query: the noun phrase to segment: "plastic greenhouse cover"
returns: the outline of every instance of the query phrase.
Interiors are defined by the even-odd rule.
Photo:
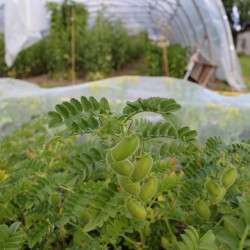
[[[76,2],[85,4],[89,12],[89,25],[92,25],[99,11],[103,10],[105,15],[113,20],[119,19],[123,20],[124,25],[133,33],[141,30],[145,30],[149,32],[151,38],[156,39],[166,39],[173,43],[179,43],[183,46],[188,46],[201,51],[203,55],[219,66],[216,72],[216,76],[220,79],[225,80],[235,89],[240,90],[245,87],[243,82],[230,28],[224,8],[221,0],[139,0],[135,1],[127,0],[73,0]],[[0,0],[5,6],[5,29],[6,61],[8,65],[12,64],[18,52],[34,43],[43,37],[45,30],[49,28],[49,15],[45,8],[45,4],[51,0]],[[54,0],[52,1],[60,3],[64,0]],[[171,28],[167,36],[167,31],[168,25]]]
[[[181,119],[182,125],[187,125],[198,131],[200,141],[204,142],[207,137],[218,135],[228,142],[241,138],[250,137],[250,94],[244,94],[237,96],[224,96],[211,91],[193,83],[174,78],[158,77],[152,77],[122,76],[78,85],[46,89],[38,87],[37,85],[22,81],[8,78],[0,79],[0,136],[5,136],[30,118],[34,114],[40,114],[54,109],[55,105],[73,97],[78,98],[83,95],[87,97],[92,96],[99,100],[101,97],[105,97],[110,101],[113,108],[120,112],[125,101],[132,101],[138,98],[146,98],[154,96],[172,98],[182,105],[182,109],[176,113]],[[150,114],[149,119],[153,118],[155,119],[160,117],[153,117]]]

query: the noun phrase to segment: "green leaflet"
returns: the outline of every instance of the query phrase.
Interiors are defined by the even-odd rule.
[[[5,250],[10,250],[8,249],[15,250],[21,249],[25,239],[25,233],[21,230],[18,229],[21,223],[19,222],[15,222],[12,224],[8,227],[8,226],[4,224],[0,225],[0,249]]]

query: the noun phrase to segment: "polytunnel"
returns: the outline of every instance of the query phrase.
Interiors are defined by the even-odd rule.
[[[104,16],[112,20],[120,19],[129,30],[133,33],[143,30],[147,31],[151,39],[158,40],[164,40],[171,43],[178,43],[185,47],[188,46],[194,51],[198,51],[205,57],[218,66],[215,74],[216,78],[227,81],[231,87],[237,90],[244,90],[244,84],[242,79],[241,72],[234,45],[228,19],[221,0],[139,0],[135,1],[129,0],[74,0],[76,2],[85,4],[89,12],[89,24],[91,25],[100,11],[103,11]],[[29,46],[42,38],[49,28],[49,15],[45,8],[46,2],[51,2],[47,0],[1,0],[0,4],[4,5],[4,27],[6,50],[6,63],[10,66],[13,62],[17,54],[20,50]],[[54,0],[53,2],[62,2],[62,0]]]

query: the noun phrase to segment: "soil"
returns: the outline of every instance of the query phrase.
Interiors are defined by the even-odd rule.
[[[46,88],[55,87],[72,85],[77,84],[83,83],[84,82],[83,80],[85,79],[81,78],[77,78],[73,83],[71,79],[61,79],[59,80],[51,78],[48,74],[44,74],[42,75],[34,76],[27,78],[21,79],[28,82],[35,83],[40,86]]]
[[[55,79],[51,78],[48,74],[42,74],[44,75],[32,76],[34,77],[23,78],[22,80],[37,84],[42,87],[48,88],[55,87],[72,85],[84,83],[92,81],[86,75],[81,77],[76,78],[74,82],[70,79]],[[106,77],[106,78],[118,76],[129,75],[145,75],[146,73],[146,67],[145,58],[141,58],[127,65],[123,68],[117,71],[109,73]]]
[[[74,82],[70,79],[55,79],[51,78],[48,74],[42,74],[44,75],[35,76],[27,78],[21,79],[30,82],[35,83],[42,87],[47,88],[65,86],[79,84],[84,83],[92,81],[86,76],[79,77],[74,80]],[[141,58],[127,65],[121,69],[117,71],[109,73],[106,77],[106,78],[118,76],[129,75],[146,75],[147,71],[146,60],[145,58]],[[218,91],[227,92],[231,92],[235,91],[229,85],[224,82],[216,80],[213,80],[205,87],[211,90]]]

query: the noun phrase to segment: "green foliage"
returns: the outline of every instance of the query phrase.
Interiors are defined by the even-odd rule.
[[[250,57],[249,55],[239,54],[238,56],[242,72],[243,76],[244,82],[245,83],[248,90],[250,90]]]
[[[188,53],[189,49],[186,47],[187,48],[183,48],[178,44],[173,44],[168,47],[168,60],[169,70],[170,76],[178,78],[183,78],[186,66],[187,66],[188,60]]]
[[[5,63],[4,59],[5,53],[4,55],[5,51],[4,44],[4,39],[3,34],[0,34],[0,76],[2,77],[6,76],[7,66]]]
[[[147,68],[148,66],[147,74],[150,76],[158,76],[163,74],[163,54],[162,49],[161,47],[153,43],[148,45],[147,54]]]
[[[248,11],[250,7],[250,1],[248,0],[241,1],[239,0],[231,1],[233,0],[223,0],[224,7],[228,16],[228,18],[231,24],[233,23],[232,14],[232,8],[235,3],[238,8],[240,13],[240,20],[239,20],[241,25],[242,25],[246,22],[248,22],[250,21],[250,17],[249,16]]]
[[[182,78],[183,78],[186,66],[188,61],[187,60],[188,48],[183,48],[178,44],[172,44],[167,47],[167,49],[169,74],[171,77]],[[149,44],[148,47],[147,53],[148,75],[153,76],[158,76],[163,74],[163,49],[159,46],[155,44]]]
[[[121,114],[113,112],[106,97],[100,100],[83,96],[80,100],[74,99],[59,104],[48,114],[48,118],[37,117],[9,136],[0,140],[0,224],[0,241],[1,249],[112,249],[235,249],[240,250],[249,249],[250,225],[249,209],[250,205],[250,174],[249,170],[250,158],[250,139],[246,139],[227,145],[218,137],[209,138],[204,146],[196,140],[197,132],[180,123],[177,114],[181,106],[172,99],[154,97],[127,102]],[[133,167],[133,172],[145,155],[150,157],[144,161],[150,165],[144,176],[133,182],[132,176],[120,176],[120,171],[115,170],[109,165],[116,162],[118,152]],[[224,175],[234,165],[238,175],[224,189],[223,195],[218,196],[209,182],[221,185],[220,181]],[[139,118],[148,111],[162,117],[154,122]],[[148,189],[151,195],[145,196],[143,189]],[[119,160],[116,167],[123,166]],[[127,138],[137,138],[131,141]],[[127,181],[118,182],[122,179]]]
[[[75,43],[75,61],[76,73],[80,76],[85,76],[90,80],[96,80],[102,78],[113,70],[117,70],[124,66],[130,62],[139,58],[145,53],[148,39],[146,33],[142,32],[132,38],[124,27],[121,21],[112,22],[106,18],[102,12],[98,13],[93,27],[87,27],[88,12],[83,4],[72,3],[71,1],[65,0],[61,5],[54,2],[48,2],[47,7],[51,12],[51,24],[49,36],[19,53],[12,67],[8,69],[4,61],[4,41],[2,35],[0,38],[0,76],[21,77],[21,78],[48,73],[51,76],[58,79],[71,77],[72,55],[72,43]],[[74,29],[74,38],[71,36]]]
[[[106,18],[104,18],[103,13],[99,13],[99,15],[97,16],[95,24],[92,29],[86,30],[86,39],[84,51],[81,58],[84,58],[83,65],[86,72],[93,73],[89,76],[97,75],[99,72],[100,77],[114,70],[119,70],[128,63],[138,58],[145,53],[147,38],[145,33],[141,33],[134,37],[129,37],[128,31],[124,27],[121,21],[112,22]]]
[[[0,248],[3,250],[11,249],[15,250],[20,249],[21,246],[24,241],[25,237],[25,235],[23,231],[18,230],[18,226],[19,227],[21,223],[19,222],[14,222],[14,223],[9,226],[9,227],[6,225],[0,225],[0,233],[1,237],[0,242]]]
[[[208,250],[212,249],[214,250],[218,249],[215,243],[215,237],[212,231],[210,230],[204,235],[200,238],[198,233],[194,227],[191,226],[186,229],[185,230],[185,234],[181,234],[182,241],[177,243],[180,250],[195,250],[193,249],[202,250]]]
[[[47,4],[47,8],[52,12],[51,21],[50,34],[46,41],[46,47],[45,54],[47,65],[47,70],[49,74],[56,78],[69,78],[72,60],[72,55],[71,46],[72,42],[75,43],[76,51],[79,56],[76,59],[76,67],[78,71],[81,63],[78,58],[82,56],[84,52],[82,50],[85,45],[85,36],[88,14],[86,8],[81,4],[74,3],[67,0],[64,0],[63,4],[57,4],[52,2]],[[74,30],[74,41],[72,41],[72,30]]]

